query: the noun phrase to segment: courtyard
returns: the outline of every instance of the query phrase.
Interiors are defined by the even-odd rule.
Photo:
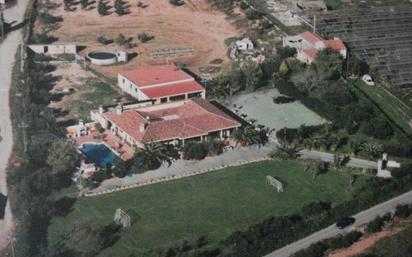
[[[297,212],[306,204],[317,200],[329,201],[335,204],[345,201],[351,197],[351,191],[363,184],[363,179],[358,179],[351,189],[348,177],[341,173],[332,171],[321,175],[314,181],[310,172],[304,171],[304,166],[298,162],[265,161],[237,167],[228,168],[201,175],[106,195],[79,199],[75,204],[72,211],[65,216],[53,218],[49,231],[49,239],[51,244],[55,244],[63,236],[82,224],[90,223],[94,226],[106,225],[111,222],[116,208],[131,209],[138,214],[138,218],[129,229],[123,231],[119,241],[104,252],[109,256],[127,257],[130,252],[142,254],[159,247],[166,247],[184,240],[195,240],[201,236],[207,236],[210,245],[216,244],[234,231],[243,229],[268,217],[289,214]],[[285,192],[277,193],[276,188],[266,185],[265,178],[268,174],[283,182]]]
[[[281,95],[277,89],[265,89],[254,93],[238,95],[230,98],[224,103],[226,107],[243,118],[247,120],[253,119],[256,120],[256,124],[264,125],[276,131],[284,127],[292,128],[296,128],[302,125],[312,126],[324,123],[326,120],[297,101],[291,103],[279,104],[274,103],[273,99]]]

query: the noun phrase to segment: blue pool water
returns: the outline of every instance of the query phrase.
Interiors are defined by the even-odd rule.
[[[84,144],[82,148],[80,148],[80,151],[91,161],[100,167],[104,168],[108,166],[109,165],[115,166],[117,158],[118,158],[106,145],[102,144]]]

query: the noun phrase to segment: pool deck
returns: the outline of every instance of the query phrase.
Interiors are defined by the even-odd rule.
[[[88,135],[75,138],[74,139],[75,143],[80,147],[81,145],[89,143],[100,144],[104,144],[116,153],[117,155],[118,156],[124,160],[130,159],[132,158],[134,153],[134,149],[133,147],[126,144],[122,143],[121,139],[113,135],[109,132],[105,132],[105,133],[101,135],[97,132],[95,131],[91,131]]]

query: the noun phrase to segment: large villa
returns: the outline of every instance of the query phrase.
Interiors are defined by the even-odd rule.
[[[139,101],[135,103],[113,106],[102,106],[96,110],[92,110],[90,118],[92,122],[84,124],[81,120],[78,125],[67,128],[68,136],[80,147],[86,144],[104,144],[124,160],[132,157],[136,146],[140,148],[149,143],[164,143],[176,145],[183,145],[188,141],[204,141],[214,138],[227,139],[233,131],[241,126],[241,123],[210,102],[205,99],[205,89],[190,76],[173,65],[162,65],[125,71],[118,74],[118,82],[120,87]]]

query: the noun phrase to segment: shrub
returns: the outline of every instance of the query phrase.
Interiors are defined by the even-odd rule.
[[[122,33],[118,34],[118,35],[115,40],[116,43],[121,46],[124,46],[128,41],[125,36]]]
[[[250,8],[248,8],[245,12],[246,17],[251,20],[260,19],[262,15],[261,13],[257,11]]]
[[[284,96],[279,96],[275,98],[273,98],[274,103],[279,104],[283,104],[290,103],[296,101],[296,99],[292,97]]]
[[[154,36],[149,35],[145,33],[141,33],[136,37],[143,43],[145,43],[155,38],[154,37]]]
[[[412,214],[412,210],[411,206],[407,205],[398,205],[396,208],[396,210],[394,216],[399,218],[404,219],[408,217]]]
[[[226,144],[222,141],[218,140],[212,140],[212,141],[205,143],[207,147],[208,154],[209,156],[218,155],[222,153],[223,153],[223,149],[225,145]]]
[[[101,44],[106,45],[112,43],[113,40],[109,39],[104,36],[100,36],[98,37],[97,38],[97,42]]]
[[[201,160],[205,158],[208,154],[208,150],[204,143],[191,142],[187,142],[189,143],[186,143],[183,149],[183,158],[187,160]]]
[[[184,1],[182,0],[169,0],[170,4],[174,5],[175,6],[180,6],[184,5]]]
[[[98,11],[99,15],[104,16],[108,15],[109,14],[108,11],[108,7],[106,3],[102,0],[99,0],[98,5]]]
[[[361,129],[362,133],[366,135],[371,136],[378,139],[385,139],[392,135],[393,134],[393,130],[390,124],[384,119],[379,117],[376,117],[371,120],[367,120],[362,124]]]
[[[381,231],[384,224],[384,220],[380,217],[378,217],[376,218],[367,224],[366,232],[367,231],[369,233],[375,233]]]

